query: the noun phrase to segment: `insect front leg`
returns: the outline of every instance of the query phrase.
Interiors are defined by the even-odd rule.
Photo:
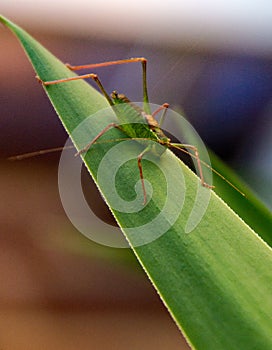
[[[93,79],[111,106],[115,105],[114,104],[111,98],[105,89],[97,75],[98,74],[90,73],[88,74],[80,75],[72,77],[54,80],[52,81],[45,81],[41,80],[37,75],[36,78],[36,79],[45,86],[53,85],[68,82],[82,79],[86,79],[90,78]]]
[[[144,109],[146,113],[150,114],[149,99],[148,99],[147,78],[147,59],[143,57],[137,57],[135,58],[131,58],[104,62],[91,64],[72,66],[74,65],[66,64],[66,65],[69,69],[74,71],[84,69],[92,69],[116,65],[126,64],[131,63],[140,62],[142,66],[142,77],[143,95]]]

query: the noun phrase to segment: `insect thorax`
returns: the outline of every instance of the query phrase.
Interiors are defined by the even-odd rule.
[[[155,118],[152,115],[148,114],[141,108],[129,100],[124,94],[120,94],[115,91],[113,91],[111,95],[114,105],[114,109],[122,126],[121,127],[128,135],[133,138],[145,138],[153,140],[165,145],[170,145],[170,139],[166,137]]]

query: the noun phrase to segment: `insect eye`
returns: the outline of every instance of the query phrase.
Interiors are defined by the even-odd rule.
[[[118,98],[118,92],[115,90],[114,90],[111,95],[112,98]]]

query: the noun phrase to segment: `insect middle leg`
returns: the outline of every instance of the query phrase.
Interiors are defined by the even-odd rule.
[[[151,146],[147,146],[137,157],[138,166],[140,177],[143,193],[144,200],[143,201],[143,205],[145,205],[147,200],[147,195],[145,186],[144,181],[142,163],[142,159],[145,154],[151,150]],[[115,123],[111,123],[105,127],[95,138],[82,149],[75,154],[75,156],[81,155],[82,154],[88,151],[93,144],[104,134],[111,128],[113,127],[117,128],[121,130],[119,125]]]
[[[169,107],[169,104],[167,103],[165,103],[163,104],[156,109],[152,114],[153,119],[159,112],[163,110],[163,114],[162,119],[164,115]],[[160,124],[161,126],[161,121]]]
[[[144,199],[143,201],[143,205],[145,205],[147,200],[147,195],[145,186],[144,181],[143,172],[142,163],[142,159],[145,154],[151,150],[151,148],[152,147],[148,146],[139,154],[137,158],[138,162],[138,166],[139,170],[141,183],[143,192]]]

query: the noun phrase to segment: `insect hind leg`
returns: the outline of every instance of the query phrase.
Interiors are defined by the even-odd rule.
[[[197,162],[197,166],[201,183],[202,186],[207,188],[212,189],[215,187],[205,182],[201,162],[199,155],[199,153],[197,147],[189,144],[182,144],[172,143],[171,142],[170,147],[178,149],[190,155],[191,155],[190,152],[186,151],[186,149],[190,149],[194,154],[194,158],[195,158]]]

